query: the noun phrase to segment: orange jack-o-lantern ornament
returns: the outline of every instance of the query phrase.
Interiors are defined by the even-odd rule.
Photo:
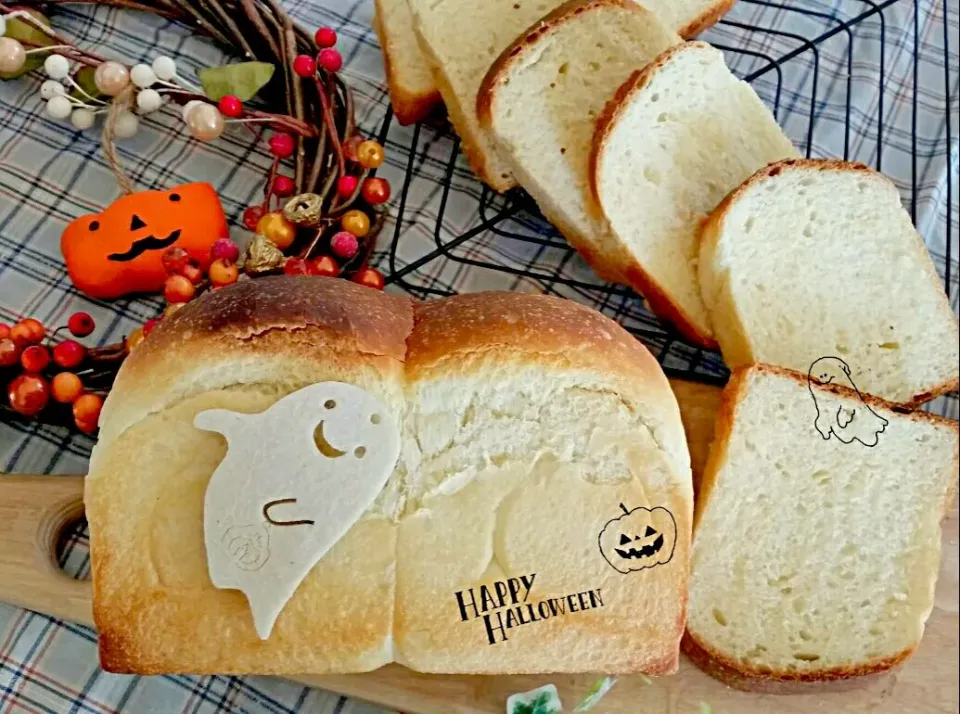
[[[217,239],[230,237],[225,215],[214,187],[206,183],[191,183],[165,191],[144,191],[125,196],[117,200],[101,213],[82,216],[70,223],[62,234],[61,248],[71,280],[79,290],[91,297],[109,299],[136,292],[156,292],[162,290],[166,277],[162,261],[163,252],[173,246],[181,247],[205,270],[210,260],[210,248]]]

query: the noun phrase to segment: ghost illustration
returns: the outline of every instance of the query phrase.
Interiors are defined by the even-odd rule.
[[[256,631],[261,639],[269,637],[277,617],[312,567],[337,543],[372,504],[390,476],[399,455],[400,439],[396,421],[375,398],[362,389],[345,383],[327,382],[310,385],[281,399],[260,414],[243,414],[217,408],[196,414],[195,427],[222,434],[228,442],[227,454],[210,478],[204,501],[204,535],[210,579],[217,588],[242,590],[249,602]]]
[[[851,370],[845,361],[837,357],[827,356],[820,358],[813,362],[808,373],[808,388],[812,396],[817,413],[815,427],[825,441],[834,436],[842,443],[849,444],[855,440],[868,447],[873,447],[877,445],[880,436],[889,422],[873,411],[865,401],[851,377]],[[832,404],[828,407],[818,400],[816,391],[813,387],[814,382],[825,384],[837,384],[854,390],[859,398],[859,403],[852,407],[841,404],[834,409]]]

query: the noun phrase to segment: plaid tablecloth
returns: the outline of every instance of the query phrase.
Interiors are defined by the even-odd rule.
[[[958,304],[958,93],[958,8],[956,0],[804,0],[782,4],[760,0],[742,0],[727,19],[705,37],[724,49],[733,71],[751,79],[793,140],[812,156],[846,156],[881,168],[895,180],[943,276],[950,242],[950,297],[955,312]],[[160,311],[158,299],[138,298],[105,303],[86,301],[69,285],[58,247],[61,230],[75,216],[100,209],[117,197],[118,190],[93,131],[82,133],[43,115],[36,76],[0,84],[0,323],[31,316],[57,326],[74,310],[85,309],[97,319],[97,343],[112,343]],[[404,278],[406,286],[446,292],[495,288],[546,290],[598,306],[627,324],[653,322],[629,292],[598,294],[599,284],[577,258],[511,240],[511,232],[551,233],[539,219],[523,212],[495,231],[481,231],[436,259],[423,259],[478,225],[482,192],[461,158],[448,167],[455,142],[445,130],[404,128],[392,123],[387,134],[388,162],[381,171],[399,189],[409,162],[416,173],[407,186],[404,221],[383,231],[378,258],[386,269],[391,240],[397,239],[392,262],[397,269],[424,261]],[[132,677],[106,674],[98,669],[94,630],[0,604],[0,712],[241,712],[278,714],[287,712],[374,713],[382,709],[266,677]],[[215,184],[235,231],[243,209],[256,199],[270,158],[244,133],[232,132],[214,143],[188,141],[181,120],[168,113],[145,120],[137,137],[120,144],[120,158],[140,188],[163,188],[191,180]],[[175,24],[133,12],[73,5],[57,9],[54,24],[82,45],[133,64],[163,53],[174,56],[186,72],[226,61],[220,50]],[[339,32],[349,80],[357,93],[359,126],[373,134],[382,126],[387,103],[377,38],[371,31],[372,0],[294,0],[284,4],[306,28],[328,23]],[[0,469],[11,473],[84,473],[92,441],[67,430],[20,423],[0,424]],[[86,530],[78,527],[62,555],[63,567],[80,577],[89,577]],[[473,266],[477,263],[538,270],[539,278]],[[934,408],[957,418],[956,398],[941,400]]]

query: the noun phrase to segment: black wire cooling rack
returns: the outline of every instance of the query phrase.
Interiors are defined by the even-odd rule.
[[[957,297],[956,201],[956,86],[957,9],[955,0],[924,2],[917,0],[841,0],[831,3],[812,0],[778,3],[765,0],[740,0],[731,13],[702,37],[724,51],[730,69],[753,86],[774,112],[787,134],[809,156],[828,156],[861,161],[889,174],[899,186],[908,210],[928,242],[955,310]],[[501,196],[477,182],[460,153],[458,138],[447,126],[399,127],[388,112],[380,131],[380,139],[407,157],[401,186],[395,186],[396,221],[391,235],[381,238],[381,263],[389,282],[418,297],[441,296],[473,289],[513,289],[562,295],[595,307],[617,320],[652,349],[668,374],[720,384],[728,376],[719,354],[695,347],[657,321],[630,289],[600,282],[553,227],[543,219],[533,201],[519,188]]]

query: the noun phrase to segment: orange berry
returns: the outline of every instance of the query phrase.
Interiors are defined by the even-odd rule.
[[[281,212],[274,211],[265,214],[257,223],[256,232],[264,236],[273,243],[282,251],[290,247],[294,240],[296,235],[296,229],[293,223],[288,220]]]
[[[383,289],[385,284],[383,275],[377,270],[370,268],[365,268],[355,273],[352,278],[352,282],[379,290]]]
[[[181,303],[189,301],[194,295],[196,290],[194,284],[187,278],[182,275],[171,275],[166,280],[164,287],[164,296],[169,303]]]
[[[218,287],[232,284],[236,282],[239,276],[239,271],[236,263],[223,258],[213,261],[209,267],[208,274],[211,284]]]
[[[316,276],[335,277],[339,275],[339,267],[336,261],[331,256],[323,255],[316,258],[308,264],[310,274]]]
[[[74,418],[77,423],[83,422],[97,424],[104,400],[99,395],[88,393],[80,396],[73,402],[73,414]]]
[[[0,339],[3,339],[9,337],[11,328],[7,324],[0,323]]]
[[[25,416],[35,416],[47,405],[50,395],[48,382],[43,378],[35,374],[21,374],[8,385],[8,400],[12,409]]]
[[[80,378],[76,374],[69,372],[61,372],[54,376],[51,385],[52,396],[57,402],[66,403],[73,403],[83,392],[83,384]]]
[[[370,220],[366,213],[362,211],[354,209],[345,213],[341,219],[341,226],[343,230],[348,232],[359,238],[364,236],[370,231]]]
[[[383,146],[377,141],[368,139],[359,144],[356,151],[358,163],[366,169],[375,169],[382,165],[385,155]]]
[[[46,330],[40,322],[32,318],[27,318],[16,323],[10,330],[10,337],[22,348],[34,344],[39,344],[45,336]]]

